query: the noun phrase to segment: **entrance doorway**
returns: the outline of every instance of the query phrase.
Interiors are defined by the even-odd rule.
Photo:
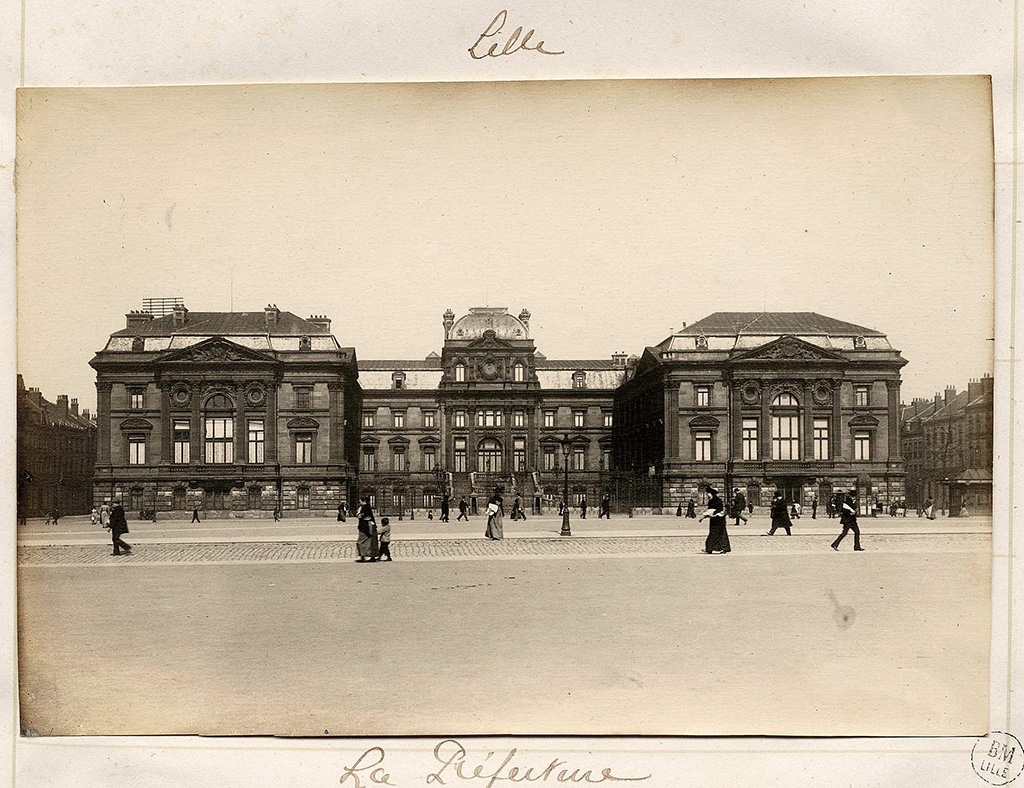
[[[786,502],[790,504],[794,503],[798,504],[802,504],[802,480],[791,478],[776,479],[776,488],[783,496]]]

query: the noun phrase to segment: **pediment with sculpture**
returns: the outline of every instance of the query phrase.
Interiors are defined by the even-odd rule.
[[[833,362],[846,363],[846,359],[840,355],[792,336],[784,336],[767,344],[749,351],[735,358],[734,362],[757,361]]]
[[[276,364],[277,360],[274,356],[248,348],[220,337],[214,337],[191,346],[170,352],[160,359],[160,363],[213,363],[217,364],[234,363],[247,363],[258,362]]]

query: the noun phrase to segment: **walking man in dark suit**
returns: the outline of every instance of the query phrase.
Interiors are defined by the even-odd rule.
[[[129,532],[126,519],[125,511],[120,502],[116,502],[112,510],[110,516],[110,521],[108,527],[111,530],[113,549],[112,555],[119,556],[123,549],[125,554],[131,554],[131,546],[124,542],[120,537],[124,534]]]
[[[856,489],[851,489],[843,499],[840,510],[840,517],[842,526],[842,532],[831,545],[833,550],[838,551],[840,543],[847,533],[852,530],[854,535],[854,551],[863,551],[860,542],[860,532],[857,520]]]
[[[199,512],[197,504],[193,510],[192,516],[191,523],[196,523],[200,522]]]
[[[459,507],[459,516],[457,517],[457,521],[462,520],[466,520],[468,523],[468,517],[467,512],[468,506],[464,496],[460,498]]]
[[[445,523],[449,522],[450,512],[450,501],[448,493],[446,492],[442,495],[440,521]]]
[[[739,527],[741,519],[746,520],[747,516],[746,512],[747,504],[745,496],[739,488],[733,488],[732,514],[735,519],[735,525]]]

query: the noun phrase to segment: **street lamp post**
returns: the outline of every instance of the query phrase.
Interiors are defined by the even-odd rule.
[[[563,498],[563,515],[560,536],[571,536],[569,517],[568,488],[568,467],[572,446],[568,434],[566,434],[561,441],[561,445],[563,457],[564,473]]]

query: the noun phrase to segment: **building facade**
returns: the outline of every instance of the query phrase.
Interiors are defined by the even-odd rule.
[[[969,513],[990,513],[992,505],[993,429],[994,384],[991,376],[987,376],[970,381],[967,390],[958,392],[954,386],[947,387],[943,393],[936,393],[932,399],[916,399],[902,409],[902,436],[907,476],[907,500],[913,506],[922,506],[930,499],[938,510],[958,514],[965,504]]]
[[[615,394],[613,466],[638,478],[646,475],[657,480],[658,506],[670,509],[704,501],[709,484],[727,493],[737,486],[755,506],[767,506],[776,490],[789,500],[809,507],[816,498],[822,507],[834,492],[856,487],[863,511],[879,500],[883,505],[905,496],[905,479],[900,444],[899,405],[900,370],[906,362],[882,333],[813,313],[714,313],[650,348],[628,369],[625,381]]]
[[[348,506],[355,492],[360,398],[354,349],[339,346],[330,329],[330,320],[320,315],[304,319],[269,305],[263,312],[191,313],[179,302],[170,314],[158,317],[146,311],[127,314],[126,327],[114,333],[89,364],[96,370],[98,439],[94,485],[96,502],[121,501],[129,511],[164,517],[189,517],[195,507],[203,511],[203,517],[270,517],[277,508],[286,516],[332,515],[339,505]]]
[[[524,509],[539,512],[555,507],[562,498],[567,466],[571,501],[576,506],[585,499],[596,508],[610,475],[613,394],[625,376],[625,353],[598,360],[551,360],[537,350],[530,335],[530,313],[525,309],[515,316],[502,307],[480,307],[459,318],[449,309],[443,316],[444,340],[441,351],[416,360],[361,361],[359,367],[363,398],[360,447],[360,487],[383,512],[404,513],[439,509],[442,494],[453,496],[453,509],[464,496],[471,510],[480,511],[497,488],[508,501],[520,494]]]
[[[88,410],[79,411],[78,400],[63,394],[58,396],[56,403],[48,402],[37,388],[26,388],[20,373],[17,377],[17,499],[19,520],[51,514],[79,514],[89,512],[92,506],[97,427]]]

